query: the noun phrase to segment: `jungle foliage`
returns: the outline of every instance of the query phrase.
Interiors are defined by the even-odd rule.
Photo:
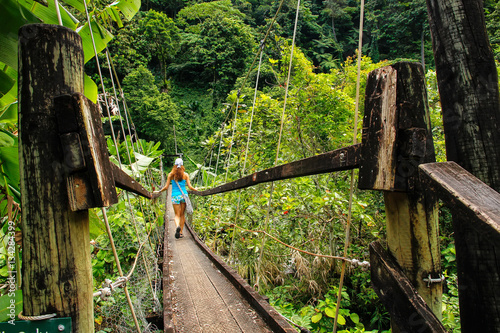
[[[249,68],[280,2],[270,0],[170,1],[161,0],[91,1],[90,13],[99,56],[95,60],[82,0],[72,0],[63,5],[63,25],[77,30],[83,38],[86,66],[86,95],[96,101],[103,84],[109,88],[112,74],[104,65],[102,82],[96,63],[107,64],[106,47],[140,137],[157,143],[143,143],[149,153],[137,156],[157,174],[159,147],[167,154],[173,154],[175,144],[184,155],[187,166],[198,187],[208,187],[274,166],[282,113],[296,2],[286,0],[265,43],[255,104],[253,100],[257,67]],[[349,195],[349,173],[337,173],[289,180],[261,186],[198,201],[193,223],[208,245],[224,257],[246,278],[268,296],[273,305],[294,322],[316,332],[330,332],[338,287],[340,264],[332,260],[320,259],[282,246],[254,231],[264,230],[290,245],[310,252],[337,255],[343,254]],[[282,139],[277,163],[281,164],[348,145],[352,142],[356,83],[356,57],[360,3],[354,0],[305,0],[301,5]],[[404,1],[385,0],[366,2],[363,45],[361,92],[368,72],[398,59],[425,62],[428,93],[437,159],[445,160],[444,139],[425,0]],[[10,220],[19,221],[19,188],[17,124],[17,30],[23,23],[36,22],[57,23],[52,2],[46,7],[32,0],[2,0],[0,4],[0,17],[3,23],[0,30],[0,210],[4,217],[0,226],[0,284],[8,278],[6,237]],[[348,277],[342,293],[340,328],[348,332],[382,332],[389,328],[388,316],[369,285],[369,272],[354,266],[348,268]],[[383,198],[377,192],[354,192],[350,257],[367,261],[367,244],[376,239],[384,239],[385,231]],[[447,279],[443,303],[443,322],[450,331],[460,331],[454,249],[450,215],[443,208],[441,216],[443,267]],[[117,272],[108,248],[99,212],[91,212],[92,236],[100,247],[94,246],[94,281],[97,286]],[[126,205],[123,197],[109,212],[114,231],[125,230],[121,253],[125,267],[129,267],[137,247],[127,245],[134,235],[122,222],[130,216],[121,212]],[[488,0],[484,4],[488,31],[496,58],[500,61],[500,1]],[[109,144],[110,154],[121,157],[130,173],[142,168],[128,160],[123,144],[117,149]],[[139,208],[140,200],[131,202],[140,221],[149,220]],[[109,135],[111,125],[119,128],[119,117],[115,116],[105,125]],[[103,316],[97,316],[96,327],[101,327]],[[149,213],[157,219],[160,211]],[[252,131],[248,126],[253,113]],[[362,92],[360,115],[364,105]]]

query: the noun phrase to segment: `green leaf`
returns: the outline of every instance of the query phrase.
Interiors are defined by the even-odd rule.
[[[16,0],[2,0],[0,3],[0,23],[0,61],[13,68],[17,68],[18,38],[18,30],[22,25],[30,23],[38,23],[42,22],[36,16],[23,6],[20,6]]]
[[[15,308],[14,312],[17,316],[22,310],[22,291],[17,289],[14,293],[10,292],[0,298],[0,322],[5,322],[14,319],[9,316],[11,310],[9,307],[12,303]]]
[[[320,321],[322,318],[322,313],[316,313],[315,315],[311,317],[311,321],[312,323],[316,323]]]
[[[346,324],[346,320],[343,316],[339,314],[338,317],[337,321],[339,325],[344,325]]]
[[[28,9],[37,17],[47,24],[52,24],[59,25],[59,22],[55,6],[54,1],[49,1],[47,7],[37,2],[30,0],[18,0],[19,4],[21,4],[24,8]],[[63,26],[67,27],[73,30],[77,29],[78,21],[75,22],[75,18],[67,12],[65,8],[59,4],[60,13]]]
[[[0,71],[0,97],[2,97],[10,91],[15,84],[15,79],[11,78],[6,72],[2,71]]]
[[[351,313],[350,316],[351,320],[356,324],[360,323],[359,322],[359,315],[355,313]]]
[[[84,74],[84,95],[94,103],[97,103],[98,92],[98,88],[94,81],[88,76],[89,75]]]
[[[95,56],[95,53],[89,26],[87,21],[87,23],[76,31],[81,36],[84,53],[84,62],[86,63]],[[102,51],[106,46],[109,41],[113,38],[113,35],[94,21],[91,22],[92,27],[92,31],[96,48],[98,53]]]
[[[85,13],[85,8],[84,1],[80,0],[63,0],[63,2],[71,6],[76,9],[82,13]]]
[[[118,2],[116,2],[112,4],[117,6],[126,19],[127,20],[131,20],[139,10],[141,5],[141,1],[139,0],[121,0]]]
[[[0,132],[0,147],[10,147],[14,145],[15,141],[12,137],[4,132]]]
[[[335,317],[335,312],[336,312],[334,308],[327,307],[325,310],[325,313],[328,317],[333,318]]]

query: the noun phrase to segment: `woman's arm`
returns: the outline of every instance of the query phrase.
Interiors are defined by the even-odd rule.
[[[171,182],[172,175],[169,172],[165,186],[158,191],[154,191],[153,194],[153,198],[155,198],[159,197],[161,192],[168,190],[168,188]]]
[[[191,185],[189,175],[186,173],[184,173],[184,178],[186,181],[186,183],[189,189],[193,191],[197,191],[198,190]]]
[[[164,187],[158,191],[161,192],[168,190],[168,188],[171,182],[172,178],[172,174],[170,172],[167,177],[166,183]]]

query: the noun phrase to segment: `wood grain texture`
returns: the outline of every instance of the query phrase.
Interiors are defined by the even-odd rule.
[[[483,4],[483,0],[427,0],[427,4],[436,66],[436,72],[441,101],[446,147],[447,160],[454,161],[496,190],[500,191],[500,102],[497,71],[494,57],[486,30]]]
[[[107,207],[118,202],[113,176],[111,170],[110,162],[99,110],[97,105],[93,103],[80,93],[75,93],[71,95],[63,95],[55,98],[54,102],[63,151],[65,156],[64,160],[67,176],[68,192],[70,205],[72,210],[81,210],[98,207]],[[78,157],[84,160],[75,167],[75,161]],[[67,140],[72,137],[72,141]],[[81,152],[81,157],[77,154]]]
[[[442,200],[450,207],[452,212],[457,262],[460,307],[462,332],[500,332],[500,260],[500,198],[500,194],[454,162],[424,164],[420,166],[422,177],[424,184],[437,193]]]
[[[111,171],[114,178],[115,186],[125,190],[142,196],[151,199],[151,193],[147,190],[138,182],[127,174],[116,165],[111,162]]]
[[[392,191],[412,191],[418,184],[418,165],[422,163],[433,162],[435,158],[423,71],[421,65],[416,63],[400,62],[370,72],[365,93],[365,114],[363,121],[362,145],[358,188],[363,189],[370,189]]]
[[[428,332],[437,333],[443,333],[447,332],[439,320],[425,302],[412,285],[396,262],[382,246],[378,242],[370,243],[370,253],[371,275],[372,284],[375,291],[390,314],[391,318],[401,332],[416,333],[424,333]]]
[[[357,144],[304,159],[264,170],[223,185],[208,190],[189,193],[204,196],[236,190],[256,185],[262,183],[292,178],[317,174],[353,169],[359,167],[359,156],[360,144]]]
[[[94,331],[93,308],[92,295],[93,291],[89,244],[89,224],[87,211],[74,212],[70,210],[65,178],[64,157],[60,143],[53,102],[55,96],[83,91],[83,53],[80,36],[75,32],[61,26],[36,24],[23,26],[19,32],[19,94],[20,98],[19,127],[19,151],[20,155],[23,247],[22,283],[23,301],[23,314],[28,315],[38,315],[56,313],[60,317],[72,317],[73,332],[89,333]]]

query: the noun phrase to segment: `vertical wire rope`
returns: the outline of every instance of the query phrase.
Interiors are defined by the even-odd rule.
[[[112,125],[112,121],[110,112],[109,108],[109,104],[107,100],[106,91],[104,85],[102,73],[100,63],[98,58],[98,54],[92,29],[91,20],[88,11],[87,4],[86,0],[84,0],[85,9],[88,22],[89,26],[90,34],[93,46],[96,61],[99,75],[101,82],[101,86],[103,93],[107,112],[110,124],[113,139],[117,153],[117,156],[120,167],[121,167],[121,159],[119,154],[119,150],[117,144],[116,136]]]
[[[272,18],[263,40],[263,45],[267,39],[272,28],[275,22],[285,0],[281,0],[279,4],[278,8],[273,18]],[[253,59],[252,64],[251,64],[247,73],[240,86],[242,88],[244,87],[247,81],[249,76],[252,69],[255,64],[258,57],[258,52]],[[234,101],[228,113],[228,114],[222,123],[224,125],[229,118],[231,110],[232,110],[234,106]],[[205,161],[208,156],[208,153],[207,155],[204,159]],[[213,149],[214,145],[213,144],[211,149]]]
[[[115,85],[115,82],[113,78],[109,55],[108,49],[106,50],[106,54],[108,69],[110,72],[111,79],[114,95],[117,102],[117,106],[118,110],[121,128],[125,140],[126,150],[129,161],[133,175],[136,176],[132,166],[132,160],[125,130],[122,117]],[[125,191],[125,195],[127,199],[128,204],[137,238],[139,241],[140,237],[139,230],[135,216],[135,215],[128,191]],[[157,299],[153,289],[152,281],[148,265],[147,266],[145,255],[141,255],[142,260],[150,287],[155,299]],[[143,216],[145,216],[143,208],[142,203],[139,198],[140,206]],[[148,242],[151,250],[153,247],[150,237],[148,237]],[[144,179],[138,169],[137,170],[141,181],[145,179],[145,176]],[[135,162],[138,163],[137,157],[134,151]],[[150,234],[147,231],[146,229],[146,234]]]
[[[235,114],[235,119],[234,117],[232,132],[231,139],[229,145],[229,151],[227,157],[226,156],[225,169],[226,169],[225,178],[224,182],[227,183],[227,181],[229,170],[232,148],[234,140],[234,137],[236,126],[238,111],[239,106],[240,90],[238,90],[237,95]],[[224,204],[224,199],[225,195],[223,194],[221,201],[220,212],[222,216],[222,211]],[[233,234],[234,236],[234,232],[233,230]]]
[[[116,83],[118,86],[122,100],[123,107],[128,130],[130,134],[132,146],[133,146],[132,136],[132,132],[129,120],[129,115],[128,109],[125,98],[124,93],[122,88],[117,74],[112,60],[110,57],[109,60],[111,66],[112,72],[116,80]],[[138,140],[138,136],[135,130],[135,127],[132,123],[132,127],[134,128],[134,133]],[[139,145],[139,143],[137,143],[137,151],[140,152]]]
[[[177,146],[176,133],[175,129],[175,125],[174,123],[173,128],[174,139],[175,151],[176,156],[178,153]]]
[[[222,143],[223,133],[223,129],[224,131],[225,126],[223,123],[222,126],[220,133],[220,139],[218,152],[216,166],[215,171],[214,178],[212,186],[213,187],[215,186],[215,182],[216,182],[218,168],[220,155]]]
[[[226,165],[225,163],[226,171],[225,178],[225,182],[227,182],[227,178],[229,170],[230,159],[231,159],[232,148],[234,140],[234,136],[236,128],[237,123],[237,119],[239,104],[240,94],[240,90],[238,90],[237,95],[236,107],[235,112],[235,117],[233,123],[232,133],[230,142],[228,155],[226,159]]]
[[[109,53],[107,49],[106,50],[106,54],[108,69],[110,73],[110,75],[113,91],[117,105],[119,116],[120,123],[123,135],[124,135],[124,139],[126,147],[127,155],[128,155],[129,163],[132,164],[132,160],[131,158],[130,151],[127,140],[127,136],[124,128],[123,121],[121,114],[117,93],[110,63]]]
[[[285,90],[284,103],[281,118],[280,130],[279,135],[277,148],[275,161],[274,162],[274,166],[276,166],[278,161],[280,148],[285,115],[288,93],[290,82],[292,66],[293,58],[293,54],[296,37],[297,28],[300,9],[300,0],[298,0],[297,3],[296,13],[292,43],[290,57],[287,80]],[[274,181],[271,182],[270,194],[268,202],[265,222],[264,226],[264,230],[267,232],[272,201],[272,196],[274,189]],[[260,272],[262,260],[265,244],[265,237],[263,234],[261,249],[258,262],[258,266],[257,270],[258,274],[257,279],[257,285],[259,285],[260,277]]]
[[[261,66],[262,62],[263,50],[264,45],[262,40],[260,47],[260,55],[258,68],[255,87],[254,92],[251,115],[247,137],[244,160],[243,166],[242,175],[245,176],[246,169],[246,165],[248,154],[250,138],[252,127],[254,115],[256,99],[257,94],[260,75]],[[236,225],[239,212],[240,205],[241,199],[241,188],[238,192],[238,198],[234,221]],[[234,241],[236,232],[236,228],[234,228],[233,233],[230,249],[229,256],[229,260],[231,260],[233,252],[234,246]]]
[[[109,105],[106,97],[106,93],[103,80],[102,73],[99,62],[97,49],[96,47],[91,24],[91,19],[89,14],[86,0],[84,0],[84,4],[87,18],[94,51],[95,55],[100,78],[101,80],[101,85],[103,92],[107,111],[109,119],[114,142],[117,153],[118,160],[121,167],[121,161],[114,131],[112,124],[111,117],[109,109]],[[124,290],[131,312],[135,326],[138,332],[141,333],[141,329],[131,300],[130,295],[125,284]],[[114,244],[113,238],[107,217],[107,213],[103,206],[102,210],[110,242]],[[116,249],[113,244],[112,249],[120,276],[123,277],[123,272],[121,268],[120,262],[117,254]]]
[[[54,2],[56,13],[58,20],[59,25],[63,26],[62,18],[61,16],[58,0],[54,0]]]
[[[359,32],[358,48],[357,71],[356,94],[356,99],[353,132],[353,145],[357,144],[357,132],[359,105],[360,93],[360,79],[362,51],[363,26],[364,16],[364,7],[365,1],[361,0]],[[352,207],[354,187],[354,169],[351,170],[350,189],[346,230],[345,234],[344,257],[347,258],[349,250],[350,240],[350,230],[352,215]],[[338,316],[340,308],[340,304],[342,297],[342,291],[346,268],[346,261],[342,261],[341,277],[340,278],[334,322],[333,333],[337,333],[338,320]]]

